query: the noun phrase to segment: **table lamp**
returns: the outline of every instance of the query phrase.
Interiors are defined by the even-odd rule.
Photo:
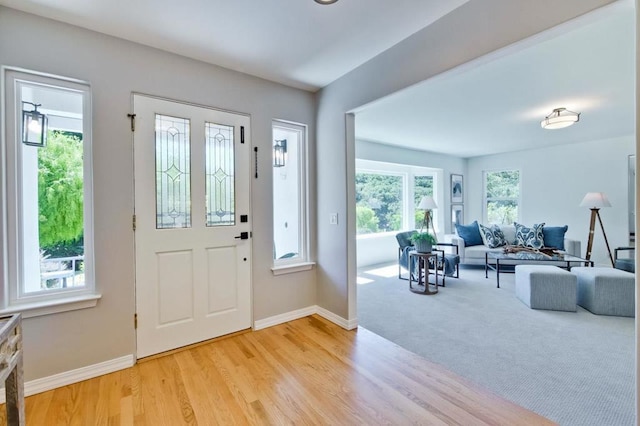
[[[432,196],[423,196],[417,208],[425,211],[424,216],[423,222],[421,227],[421,231],[426,228],[426,232],[429,232],[429,226],[433,230],[432,235],[437,238],[436,235],[435,228],[433,224],[432,213],[431,215],[432,210],[437,209],[437,205],[434,200]]]

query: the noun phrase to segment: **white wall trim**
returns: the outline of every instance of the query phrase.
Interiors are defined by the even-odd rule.
[[[292,311],[274,316],[270,317],[260,320],[254,321],[254,329],[255,331],[270,327],[312,315],[317,313],[317,305],[313,305],[308,307]]]
[[[308,307],[259,320],[254,322],[254,331],[259,330],[277,325],[316,314],[347,330],[355,329],[358,325],[357,319],[347,320],[327,310],[316,305]]]
[[[357,319],[358,318],[349,320],[343,318],[321,307],[317,307],[317,311],[316,313],[326,319],[347,330],[351,330],[356,328],[358,326]]]
[[[117,371],[132,367],[134,364],[134,355],[132,354],[118,358],[103,362],[38,379],[33,380],[25,383],[24,392],[25,390],[25,396],[29,396],[82,381],[86,380]],[[5,403],[5,391],[3,387],[0,391],[0,403]]]

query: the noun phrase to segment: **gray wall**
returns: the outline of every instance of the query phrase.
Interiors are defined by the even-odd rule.
[[[133,91],[251,114],[252,145],[260,147],[259,180],[252,179],[254,321],[316,304],[316,270],[273,277],[270,271],[272,253],[271,154],[271,121],[275,118],[308,124],[311,161],[311,194],[314,195],[315,101],[313,94],[79,28],[0,7],[0,64],[80,79],[91,83],[93,98],[93,122],[95,241],[96,274],[97,286],[103,297],[94,308],[28,319],[24,320],[25,380],[32,380],[135,353],[133,321],[134,307],[134,235],[131,228],[133,205],[132,135],[126,114],[131,112],[131,96]],[[312,196],[311,212],[315,212],[315,201]]]
[[[579,205],[586,192],[604,192],[611,202],[613,208],[602,208],[600,213],[611,248],[628,245],[628,156],[635,153],[635,135],[624,137],[608,140],[602,140],[473,158],[469,159],[466,178],[467,200],[466,223],[477,219],[482,224],[483,170],[518,169],[521,175],[520,222],[526,225],[544,222],[548,225],[569,225],[567,237],[582,241],[582,255],[585,255],[589,228],[590,210]],[[599,224],[596,223],[592,258],[597,264],[610,265],[603,236]]]
[[[356,318],[355,291],[355,201],[353,192],[349,186],[353,179],[355,156],[354,152],[353,117],[345,114],[365,104],[422,81],[474,59],[540,32],[613,1],[609,0],[569,0],[561,2],[546,0],[533,2],[505,0],[472,0],[438,21],[408,38],[321,90],[318,95],[317,141],[318,263],[318,305],[350,320]],[[337,226],[329,224],[328,217],[331,212],[337,212],[342,219]],[[540,13],[551,9],[554,13]]]

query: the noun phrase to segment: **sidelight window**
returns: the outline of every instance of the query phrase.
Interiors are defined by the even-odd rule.
[[[5,84],[6,120],[4,169],[2,195],[6,225],[2,230],[4,259],[3,268],[8,285],[3,290],[1,307],[7,310],[21,310],[53,303],[60,305],[62,300],[72,298],[76,305],[84,299],[95,306],[93,262],[91,142],[90,121],[90,90],[87,84],[60,78],[7,69],[4,73]],[[35,124],[31,118],[35,109],[44,116]]]
[[[285,267],[289,265],[304,264],[309,262],[308,237],[308,227],[307,170],[307,144],[306,140],[307,132],[306,126],[282,121],[274,121],[272,125],[272,133],[273,201],[273,251],[274,267]]]

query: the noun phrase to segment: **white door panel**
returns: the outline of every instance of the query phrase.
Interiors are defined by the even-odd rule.
[[[243,232],[250,232],[250,165],[249,118],[241,115],[138,95],[134,95],[136,130],[134,134],[136,241],[136,308],[138,317],[137,340],[137,354],[139,358],[248,328],[251,324],[251,240],[235,238]]]

